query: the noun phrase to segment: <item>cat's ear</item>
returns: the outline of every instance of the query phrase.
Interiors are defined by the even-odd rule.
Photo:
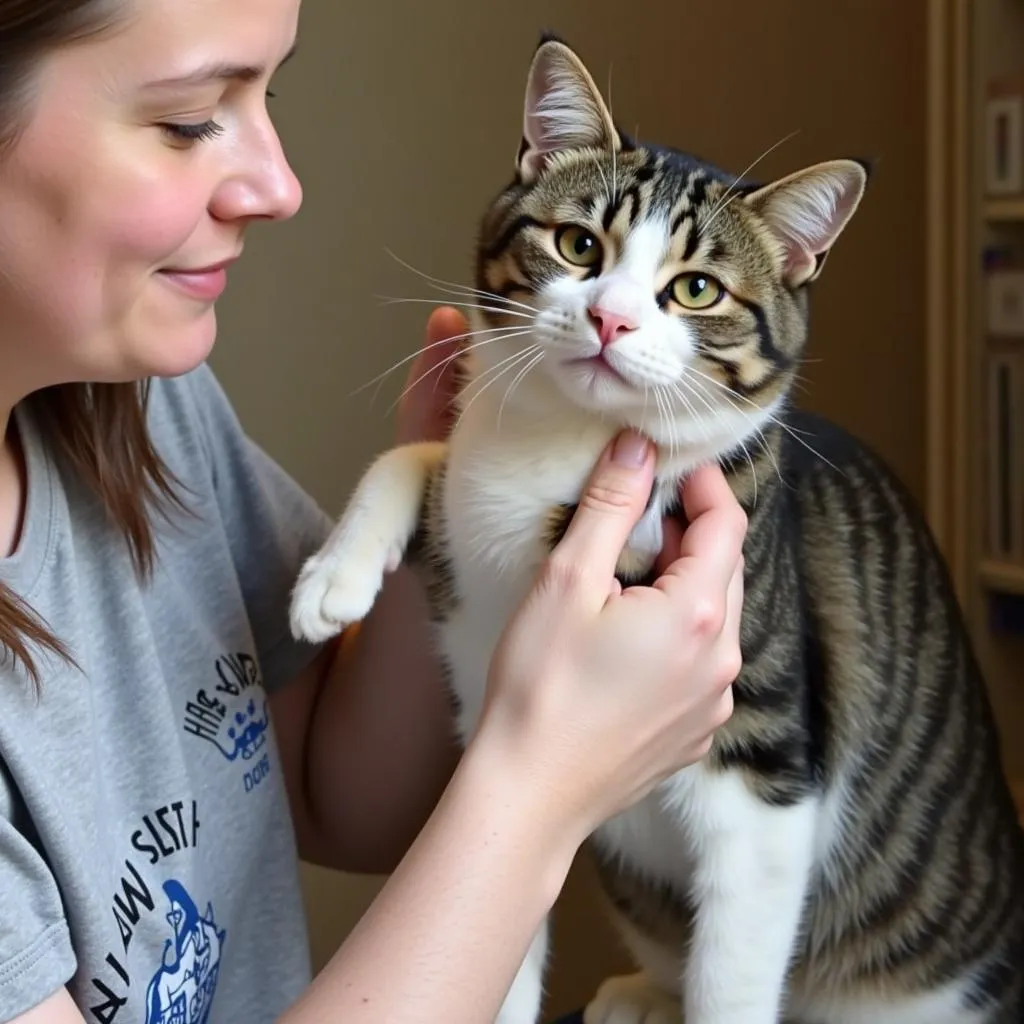
[[[828,252],[852,217],[865,191],[868,179],[868,165],[855,160],[836,160],[813,165],[748,193],[744,199],[768,224],[784,252],[784,278],[790,287],[798,287],[815,279],[820,273]]]
[[[536,51],[529,71],[525,97],[523,138],[518,155],[517,170],[521,181],[531,183],[543,169],[554,153],[565,150],[592,147],[613,151],[621,148],[621,140],[610,112],[585,65],[565,43],[556,38],[545,38]]]

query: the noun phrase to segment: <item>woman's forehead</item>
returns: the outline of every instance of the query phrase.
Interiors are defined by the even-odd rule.
[[[271,73],[293,50],[301,0],[129,0],[113,29],[64,52],[69,58],[77,50],[79,57],[103,67],[108,80],[148,86],[160,83],[188,83],[204,78],[259,77]]]

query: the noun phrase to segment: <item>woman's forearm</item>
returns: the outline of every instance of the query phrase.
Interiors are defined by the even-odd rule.
[[[385,1020],[394,1024],[491,1024],[535,933],[560,892],[582,836],[557,818],[554,799],[510,791],[511,774],[486,764],[490,754],[471,751],[457,771],[429,821],[365,915],[301,1000],[282,1018],[280,1024],[377,1024]]]
[[[343,645],[328,668],[316,706],[310,717],[306,764],[309,793],[325,853],[317,858],[321,863],[351,871],[385,873],[393,870],[430,814],[452,774],[459,756],[450,703],[435,653],[422,589],[410,569],[404,566],[388,576],[376,604],[351,641]]]

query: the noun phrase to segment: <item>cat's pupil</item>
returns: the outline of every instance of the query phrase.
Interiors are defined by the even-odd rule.
[[[690,279],[689,286],[690,296],[696,299],[700,297],[707,287],[707,279],[702,277],[695,277]]]
[[[587,235],[581,235],[577,237],[574,247],[574,252],[581,257],[586,255],[588,251],[592,249],[594,244],[594,239]]]

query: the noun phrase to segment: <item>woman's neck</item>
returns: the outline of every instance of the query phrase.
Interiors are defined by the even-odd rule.
[[[27,493],[27,474],[22,446],[13,414],[9,414],[4,418],[0,418],[0,426],[4,427],[0,447],[0,558],[9,557],[16,550],[22,531]]]

